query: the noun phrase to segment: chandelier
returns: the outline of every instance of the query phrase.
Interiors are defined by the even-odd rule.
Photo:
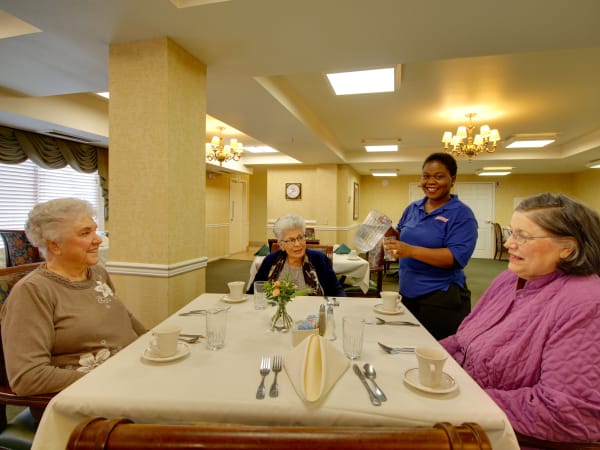
[[[501,139],[497,129],[492,129],[487,125],[481,125],[479,134],[473,135],[474,127],[472,123],[472,119],[477,113],[469,113],[465,115],[469,120],[468,126],[459,126],[455,135],[450,131],[445,131],[442,138],[442,142],[445,150],[455,156],[459,156],[463,155],[468,156],[469,161],[475,156],[483,152],[493,153],[496,149],[496,143]]]
[[[212,161],[217,160],[222,167],[224,162],[232,161],[239,161],[242,153],[243,153],[243,145],[234,138],[231,139],[229,145],[224,145],[223,133],[224,127],[218,127],[219,131],[219,136],[213,136],[210,143],[206,143],[206,151],[207,155],[206,157],[208,161]]]

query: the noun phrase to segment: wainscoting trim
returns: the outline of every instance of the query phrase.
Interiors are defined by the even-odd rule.
[[[159,264],[152,264],[128,262],[114,262],[108,261],[106,264],[107,271],[111,274],[133,275],[147,277],[168,278],[199,269],[206,268],[208,261],[207,256],[195,259],[184,261],[169,265]]]

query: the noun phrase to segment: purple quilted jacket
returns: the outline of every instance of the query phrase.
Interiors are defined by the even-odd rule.
[[[493,281],[469,316],[463,321],[456,334],[440,342],[506,413],[514,429],[522,433],[542,439],[556,441],[589,441],[600,440],[600,279],[597,275],[587,276],[571,276],[558,272],[528,281],[523,289],[516,290],[517,275],[506,270]]]

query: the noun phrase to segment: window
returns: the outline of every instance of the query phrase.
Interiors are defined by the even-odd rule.
[[[61,197],[76,197],[89,201],[97,211],[96,221],[100,230],[104,229],[104,208],[102,194],[97,173],[90,174],[78,172],[68,166],[61,169],[47,170],[36,165],[30,159],[22,163],[14,165],[0,164],[0,229],[23,229],[29,212],[36,203],[42,202]]]

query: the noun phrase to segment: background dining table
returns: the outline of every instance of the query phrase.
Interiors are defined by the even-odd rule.
[[[443,370],[456,381],[458,388],[450,393],[429,393],[411,386],[404,380],[405,372],[416,367],[415,353],[387,354],[377,345],[378,341],[393,345],[416,347],[422,345],[442,347],[422,326],[365,325],[364,344],[358,364],[372,363],[377,371],[377,382],[389,399],[380,406],[373,406],[361,382],[351,368],[347,369],[328,393],[315,402],[307,403],[298,396],[285,370],[279,374],[279,397],[256,400],[255,395],[260,380],[259,363],[263,355],[290,357],[293,347],[291,334],[271,331],[270,322],[275,309],[255,310],[251,296],[245,296],[243,302],[226,304],[224,294],[203,294],[162,322],[179,324],[185,333],[205,334],[205,316],[198,314],[182,316],[178,313],[199,309],[228,306],[226,346],[218,351],[209,351],[204,340],[188,345],[189,353],[167,362],[148,361],[144,356],[152,336],[151,330],[53,398],[42,418],[33,445],[34,450],[64,448],[71,432],[79,422],[89,416],[126,417],[140,423],[169,423],[202,421],[230,423],[273,425],[366,426],[431,426],[438,422],[448,422],[457,425],[467,422],[477,422],[485,430],[495,450],[519,449],[514,432],[505,414],[451,357]],[[331,342],[335,349],[342,351],[342,316],[359,315],[369,322],[378,317],[418,322],[407,310],[392,316],[376,313],[374,308],[380,299],[354,298],[338,298],[339,306],[334,307],[337,339]],[[325,301],[322,297],[296,297],[287,307],[295,321],[316,313]],[[273,381],[272,371],[267,377],[267,387]]]
[[[335,273],[339,276],[345,275],[346,279],[345,283],[360,287],[364,294],[367,292],[369,287],[370,269],[368,261],[358,256],[352,256],[349,254],[341,254],[333,253],[333,259],[332,263]],[[265,256],[255,256],[250,267],[250,273],[248,287],[253,280]]]

